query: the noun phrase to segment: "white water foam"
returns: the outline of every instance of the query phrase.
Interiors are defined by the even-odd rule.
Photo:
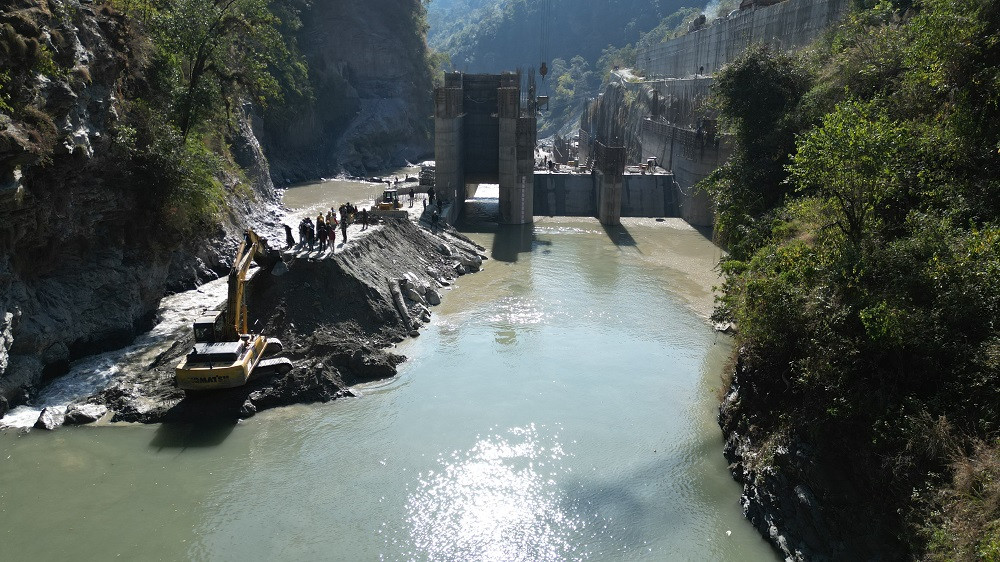
[[[159,321],[150,331],[137,337],[131,345],[120,349],[86,357],[72,363],[68,373],[52,382],[27,404],[14,408],[0,420],[0,428],[26,428],[34,425],[42,409],[49,408],[58,413],[64,413],[70,403],[105,389],[125,365],[147,365],[175,341],[177,335],[189,329],[194,319],[206,310],[215,308],[225,301],[229,283],[225,276],[193,290],[164,297],[155,315]]]

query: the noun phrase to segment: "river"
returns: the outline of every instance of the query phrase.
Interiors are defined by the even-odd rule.
[[[486,247],[492,258],[481,273],[460,277],[420,336],[398,345],[408,359],[394,379],[360,387],[361,398],[268,411],[234,426],[119,425],[0,433],[0,531],[9,559],[50,559],[249,560],[775,560],[775,554],[740,514],[738,485],[732,481],[721,453],[722,438],[715,419],[720,374],[732,344],[707,324],[718,249],[700,233],[678,221],[626,220],[623,229],[604,229],[595,220],[539,217],[533,227],[500,228],[482,223],[468,227],[468,235]],[[379,186],[332,181],[290,188],[284,201],[304,215],[335,203],[375,196]],[[470,203],[469,215],[489,214],[496,201],[489,198]]]

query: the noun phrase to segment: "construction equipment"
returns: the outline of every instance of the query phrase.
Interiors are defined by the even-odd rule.
[[[262,359],[281,351],[282,345],[278,339],[248,333],[248,312],[245,300],[247,274],[254,260],[265,265],[268,259],[266,244],[249,228],[237,251],[228,279],[228,297],[224,310],[209,311],[195,321],[193,328],[195,339],[194,347],[176,367],[175,375],[178,387],[185,390],[202,390],[241,387],[252,375],[281,374],[287,373],[292,367],[291,361],[286,358]]]
[[[377,210],[396,210],[401,208],[398,192],[395,188],[387,188],[383,193],[381,200],[376,203]]]

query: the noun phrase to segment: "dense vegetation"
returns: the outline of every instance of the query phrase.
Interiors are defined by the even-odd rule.
[[[114,6],[125,13],[138,34],[149,39],[149,52],[143,79],[130,94],[124,119],[117,127],[114,145],[121,159],[132,164],[123,169],[125,183],[144,186],[151,208],[163,210],[167,225],[180,231],[209,226],[225,202],[223,178],[242,174],[231,158],[228,144],[241,104],[251,102],[264,107],[290,93],[297,96],[308,95],[306,69],[296,50],[292,33],[298,26],[297,7],[288,1],[248,0],[115,0]]]
[[[718,74],[715,86],[717,102],[737,146],[733,159],[704,183],[717,202],[717,234],[731,252],[722,265],[727,277],[717,316],[738,323],[743,356],[760,388],[770,389],[770,411],[755,417],[756,431],[800,439],[821,448],[822,456],[855,480],[912,555],[929,559],[1000,560],[1000,274],[1000,22],[999,0],[923,0],[859,6],[842,28],[811,51],[795,57],[756,47]]]

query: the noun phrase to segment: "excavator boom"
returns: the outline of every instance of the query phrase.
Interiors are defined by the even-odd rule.
[[[291,362],[283,358],[261,360],[264,357],[281,351],[281,342],[277,339],[248,333],[248,314],[245,291],[248,273],[252,262],[256,260],[263,265],[267,263],[266,243],[248,228],[239,246],[228,277],[228,297],[223,319],[217,314],[206,322],[195,321],[195,346],[176,368],[177,386],[186,390],[229,388],[244,385],[254,372],[285,373],[292,368]],[[218,318],[214,325],[212,318]]]

